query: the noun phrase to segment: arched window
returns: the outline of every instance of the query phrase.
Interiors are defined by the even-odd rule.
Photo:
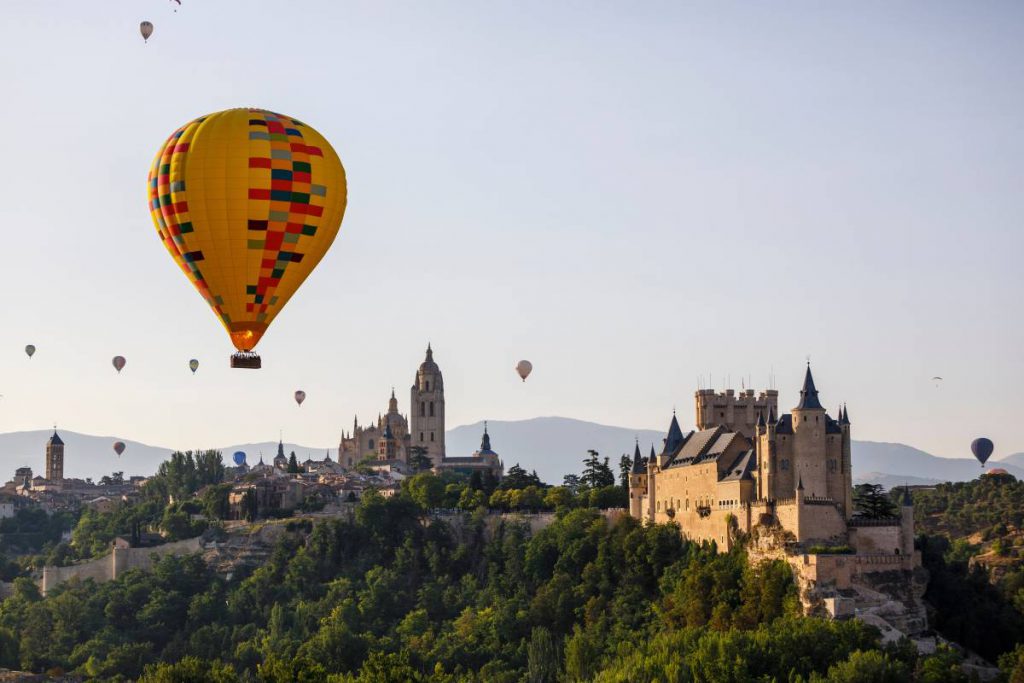
[[[420,432],[419,438],[420,442],[423,442],[424,440],[424,433],[422,432]]]
[[[372,439],[368,441],[368,448],[372,449],[373,447],[374,449],[374,442]]]
[[[430,437],[430,441],[433,442],[435,441],[435,437],[434,432],[431,432]]]
[[[434,407],[434,403],[432,400],[429,404],[429,416],[434,418],[435,414]]]
[[[426,405],[424,401],[421,401],[421,417],[426,415]]]
[[[428,393],[430,390],[430,383],[428,379],[425,384],[425,389]]]

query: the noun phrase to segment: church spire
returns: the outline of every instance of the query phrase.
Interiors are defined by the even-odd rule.
[[[842,411],[842,416],[840,422],[844,425],[849,425],[850,423],[848,415],[848,410],[845,403],[844,403]]]
[[[433,357],[431,344],[428,341],[428,347],[427,347],[425,360],[428,361],[433,361]]]
[[[824,410],[818,398],[818,392],[815,386],[809,363],[808,361],[803,386],[800,392],[800,401],[795,410]]]
[[[398,412],[398,405],[397,400],[395,394],[394,387],[392,387],[391,396],[389,402],[389,408],[388,410],[389,414],[394,414]]]
[[[481,452],[490,451],[491,449],[490,437],[488,432],[487,421],[484,421],[484,430],[481,442],[480,448]]]

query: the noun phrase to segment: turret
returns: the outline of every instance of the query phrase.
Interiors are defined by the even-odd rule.
[[[632,464],[629,477],[630,515],[635,518],[642,519],[642,501],[643,497],[646,492],[647,473],[647,469],[640,453],[638,442],[636,440]]]

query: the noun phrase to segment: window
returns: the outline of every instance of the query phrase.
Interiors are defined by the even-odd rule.
[[[426,406],[425,402],[421,401],[421,412],[420,410],[421,417],[426,415]]]
[[[422,432],[420,432],[419,438],[420,442],[423,442],[424,440],[424,433]]]
[[[434,432],[431,432],[430,437],[430,441],[433,442],[435,441],[435,437]]]
[[[374,449],[374,442],[372,439],[368,441],[368,448],[372,449],[373,447]]]
[[[433,418],[435,414],[434,409],[434,403],[432,400],[429,404],[429,416]]]
[[[803,421],[805,422],[807,421],[807,417],[805,414],[803,417]]]
[[[425,389],[428,393],[430,390],[430,382],[428,381],[426,381],[425,385]]]
[[[789,470],[789,462],[786,458],[781,461],[781,470],[785,471]]]

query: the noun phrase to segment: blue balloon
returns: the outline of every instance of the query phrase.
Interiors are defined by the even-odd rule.
[[[246,459],[246,453],[242,451],[238,451],[233,454],[233,460],[236,466],[239,466],[245,463]]]
[[[972,452],[976,458],[984,468],[985,463],[992,453],[994,449],[993,442],[987,438],[981,437],[973,441],[971,445]]]

